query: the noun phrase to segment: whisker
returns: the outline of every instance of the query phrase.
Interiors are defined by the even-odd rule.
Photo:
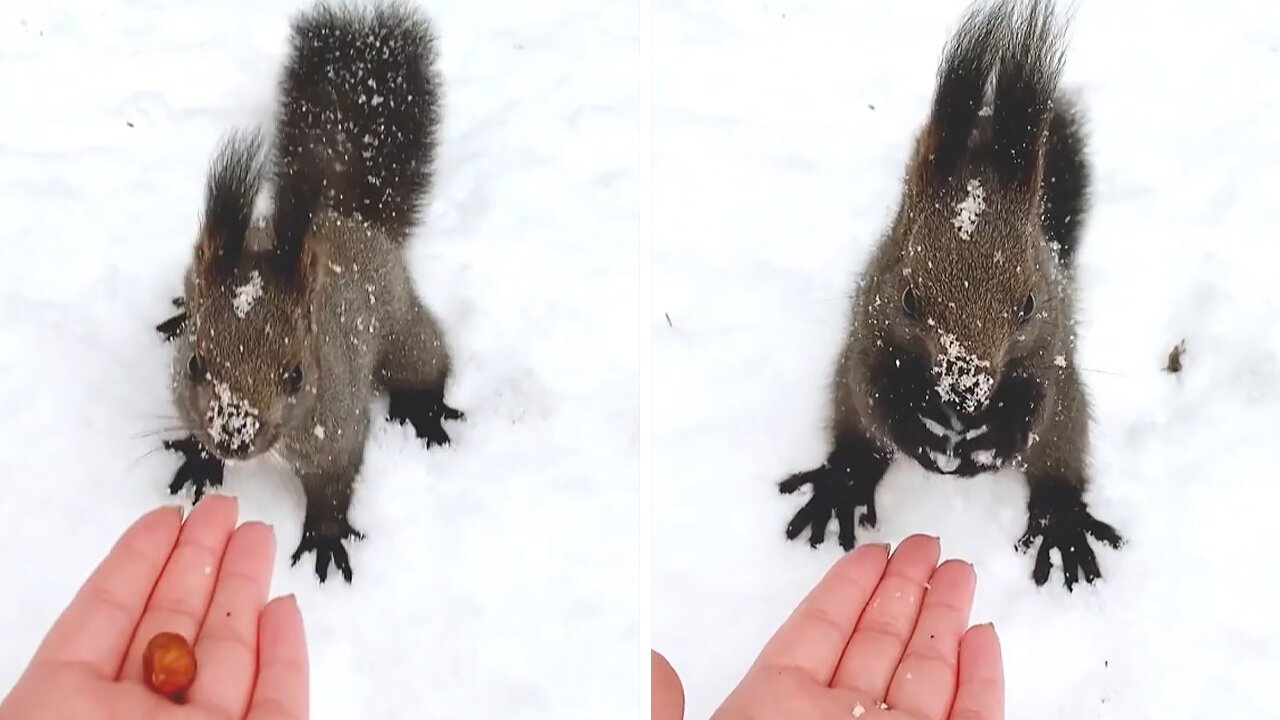
[[[186,431],[189,429],[184,426],[175,426],[173,427],[167,427],[135,434],[131,435],[129,439],[134,440],[157,437],[161,435]]]
[[[128,467],[132,468],[136,466],[151,455],[164,449],[161,447],[154,447],[136,458],[135,460],[130,463]]]
[[[1117,372],[1082,367],[1079,369],[1083,372],[1087,372],[1105,375],[1108,375],[1120,377],[1130,377],[1126,374]]]

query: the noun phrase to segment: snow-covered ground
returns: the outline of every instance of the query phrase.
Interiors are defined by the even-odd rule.
[[[427,4],[439,32],[447,105],[435,196],[412,251],[412,267],[423,294],[442,319],[457,363],[449,398],[470,420],[450,427],[452,447],[426,451],[407,428],[376,423],[351,518],[368,539],[352,546],[355,584],[318,586],[310,567],[288,565],[302,521],[302,492],[284,468],[258,462],[231,470],[225,490],[240,497],[242,518],[271,521],[280,537],[274,592],[298,592],[311,643],[314,718],[637,718],[641,694],[639,465],[639,235],[639,24],[635,3],[625,0],[542,3],[440,0]],[[169,351],[151,327],[165,317],[193,243],[209,155],[227,128],[268,118],[289,15],[301,2],[46,1],[0,4],[0,404],[0,586],[0,693],[8,690],[53,617],[131,518],[162,502],[179,457],[156,450],[174,415],[167,398]]]
[[[1275,418],[1280,409],[1280,295],[1276,282],[1275,190],[1280,179],[1280,6],[1242,0],[1215,3],[1081,0],[1075,18],[1065,80],[1083,92],[1092,127],[1097,197],[1081,249],[1082,365],[1096,408],[1091,506],[1128,536],[1128,548],[1101,553],[1105,582],[1068,595],[1058,574],[1041,590],[1030,582],[1032,559],[1012,549],[1025,524],[1025,489],[1017,472],[961,482],[894,465],[878,496],[880,527],[861,538],[895,542],[916,531],[941,535],[945,555],[973,560],[980,576],[974,622],[993,620],[1005,644],[1010,719],[1280,717],[1274,674],[1280,667],[1280,583],[1274,570]],[[890,217],[911,138],[926,114],[939,53],[966,0],[865,3],[839,0],[656,2],[653,14],[653,427],[653,641],[682,673],[689,698],[687,718],[705,718],[734,684],[772,630],[838,555],[833,526],[822,549],[784,540],[783,529],[804,498],[778,495],[776,481],[821,462],[827,449],[828,378],[842,335],[854,276]],[[1188,346],[1180,378],[1160,372],[1171,348],[1184,337]]]

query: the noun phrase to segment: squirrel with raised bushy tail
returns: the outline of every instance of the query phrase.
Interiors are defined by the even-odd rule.
[[[1086,504],[1089,407],[1075,361],[1074,261],[1087,202],[1089,175],[1080,111],[1058,88],[1064,47],[1050,2],[998,2],[970,10],[944,52],[930,114],[909,161],[897,214],[863,274],[854,304],[852,322],[833,383],[833,447],[823,466],[788,477],[779,487],[787,495],[808,485],[813,493],[786,527],[790,540],[808,531],[811,545],[820,545],[832,516],[837,520],[840,544],[847,550],[855,545],[855,523],[872,528],[877,522],[875,491],[893,458],[902,453],[930,471],[968,477],[1010,466],[1023,470],[1029,487],[1028,524],[1017,546],[1026,551],[1039,541],[1032,577],[1041,586],[1051,574],[1050,550],[1059,550],[1066,588],[1102,577],[1091,539],[1118,548],[1123,539],[1112,526],[1094,517]]]
[[[427,19],[406,6],[390,4],[361,8],[320,4],[294,18],[271,149],[256,130],[231,133],[211,164],[202,223],[177,314],[156,328],[175,342],[172,397],[190,436],[165,444],[185,457],[169,489],[175,493],[192,484],[197,499],[207,487],[221,485],[225,462],[246,460],[271,452],[287,460],[299,478],[307,498],[303,533],[292,560],[314,551],[316,573],[323,583],[332,563],[349,583],[353,575],[344,540],[362,538],[347,518],[353,489],[361,467],[375,393],[388,395],[390,419],[411,424],[428,445],[449,443],[442,421],[463,418],[444,402],[451,361],[437,321],[416,295],[403,255],[432,180],[441,108],[441,81],[435,68],[435,39]],[[263,218],[255,218],[255,201],[269,186],[272,205]]]

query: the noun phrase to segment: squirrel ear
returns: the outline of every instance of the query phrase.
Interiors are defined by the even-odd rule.
[[[201,276],[212,281],[227,278],[233,273],[245,244],[252,216],[253,206],[261,185],[262,175],[263,139],[260,132],[255,129],[233,131],[224,138],[210,165],[206,186],[205,208],[196,254]]]

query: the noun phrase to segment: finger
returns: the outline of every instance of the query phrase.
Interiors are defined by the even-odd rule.
[[[125,653],[150,594],[176,541],[182,521],[181,507],[166,507],[147,513],[130,526],[81,588],[46,636],[31,663],[75,663],[87,665],[98,677],[113,681],[117,676]]]
[[[309,667],[304,625],[295,597],[291,595],[273,600],[263,609],[259,623],[259,647],[257,680],[246,720],[304,720],[309,717]]]
[[[685,698],[682,683],[677,673],[663,655],[651,650],[651,686],[652,720],[681,720],[684,716]]]
[[[940,553],[938,538],[916,535],[904,540],[888,563],[884,576],[852,635],[836,670],[832,686],[860,690],[875,698],[885,697],[894,671],[903,655],[919,614],[925,585],[935,570]]]
[[[957,720],[1003,720],[1005,692],[1002,657],[999,639],[992,625],[986,624],[971,628],[965,633],[960,643],[958,687],[955,702],[948,717]]]
[[[256,672],[259,620],[268,595],[275,544],[274,534],[271,528],[261,523],[245,523],[232,534],[225,553],[210,606],[194,645],[199,672],[190,696],[196,704],[219,709],[231,717],[243,717],[248,705]]]
[[[198,503],[184,524],[173,551],[136,629],[120,676],[123,680],[140,682],[143,678],[142,654],[146,645],[154,635],[160,632],[175,632],[189,641],[193,640],[206,614],[225,547],[236,524],[237,502],[230,496],[210,495]]]
[[[765,646],[756,661],[755,667],[793,667],[825,686],[829,684],[836,666],[862,611],[881,578],[888,560],[887,545],[865,545],[841,557],[811,591]]]
[[[945,720],[953,701],[957,682],[958,654],[961,637],[968,625],[976,584],[976,577],[972,566],[965,562],[953,560],[943,564],[932,575],[922,606],[921,613],[902,660],[894,673],[886,698],[888,706],[926,720]]]

